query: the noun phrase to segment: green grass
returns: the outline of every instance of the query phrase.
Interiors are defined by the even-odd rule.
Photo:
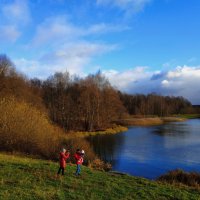
[[[171,199],[176,200],[183,200],[187,199],[194,200],[200,199],[200,191],[190,188],[182,187],[177,187],[143,179],[126,175],[119,175],[91,170],[86,167],[82,167],[82,175],[79,177],[74,176],[75,166],[67,166],[65,177],[57,177],[56,174],[58,168],[58,164],[53,162],[22,157],[3,154],[0,154],[0,199],[4,200],[9,199],[33,199],[38,200],[42,199],[47,200],[53,199],[57,200],[61,199],[66,200],[66,199],[75,200],[84,199],[88,200],[92,199],[96,200],[100,199],[105,200],[119,199],[124,200],[136,199],[141,200],[145,199],[150,200],[152,199],[159,200]]]

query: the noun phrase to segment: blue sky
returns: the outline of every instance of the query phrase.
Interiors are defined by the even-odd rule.
[[[68,71],[72,74],[77,74],[81,76],[96,72],[100,69],[109,79],[114,86],[123,91],[131,93],[148,93],[155,92],[165,95],[179,95],[187,98],[194,104],[200,104],[200,90],[197,86],[200,82],[200,41],[199,37],[200,33],[200,1],[194,0],[92,0],[0,0],[0,53],[7,54],[14,62],[18,70],[24,73],[29,77],[45,78],[58,71]]]

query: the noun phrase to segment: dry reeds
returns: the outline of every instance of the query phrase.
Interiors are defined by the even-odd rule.
[[[98,158],[95,159],[91,162],[90,162],[88,166],[93,169],[101,171],[108,171],[112,169],[112,165],[108,163],[106,163]]]
[[[178,117],[147,117],[135,116],[131,118],[118,120],[116,123],[123,126],[144,126],[159,125],[169,122],[181,122],[186,120],[186,119]]]
[[[176,170],[170,171],[166,174],[161,176],[157,179],[158,181],[165,182],[171,184],[179,184],[188,186],[198,188],[200,187],[200,174],[195,172],[189,172],[191,173],[185,172],[182,170],[178,169]]]
[[[163,124],[163,120],[160,118],[154,117],[156,118],[137,118],[123,119],[116,122],[116,123],[121,125],[124,126],[143,126],[158,125]]]

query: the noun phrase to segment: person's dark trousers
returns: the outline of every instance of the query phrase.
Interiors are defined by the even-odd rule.
[[[61,174],[60,173],[62,169],[62,175],[64,175],[64,167],[60,167],[57,174]]]

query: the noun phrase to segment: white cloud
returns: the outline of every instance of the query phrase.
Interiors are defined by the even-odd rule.
[[[168,81],[168,85],[163,85],[162,89],[166,90],[165,91],[165,93],[173,93],[174,95],[178,95],[183,96],[190,100],[191,101],[195,104],[200,104],[200,88],[197,86],[200,85],[200,66],[192,67],[193,66],[188,66],[184,65],[186,66],[179,66],[174,70],[169,71],[166,76],[166,80]]]
[[[200,104],[200,88],[198,87],[200,84],[200,66],[193,67],[191,66],[179,66],[174,69],[166,72],[157,72],[159,71],[152,72],[148,70],[151,68],[142,67],[138,67],[134,69],[121,72],[115,70],[105,71],[104,73],[109,79],[112,84],[119,89],[126,92],[131,93],[142,93],[146,94],[154,92],[160,94],[165,95],[182,96],[188,99],[194,104]]]
[[[61,71],[61,66],[54,65],[43,63],[37,60],[32,60],[24,58],[19,58],[21,59],[15,59],[14,62],[18,71],[19,71],[24,74],[30,78],[32,78],[36,77],[40,79],[44,79],[58,71],[58,72],[62,72],[64,70],[62,69]]]
[[[31,18],[29,9],[28,2],[27,0],[14,0],[14,1],[4,4],[2,4],[0,10],[2,14],[2,18],[0,22],[0,38],[2,41],[11,42],[15,42],[22,34],[22,30],[21,28],[29,22]]]
[[[33,39],[33,44],[37,46],[39,46],[49,42],[50,41],[54,44],[59,41],[59,42],[63,43],[61,42],[68,40],[69,42],[72,38],[76,38],[79,34],[80,36],[80,29],[76,27],[67,20],[65,16],[58,16],[53,18],[48,18],[44,20],[45,21],[40,24],[39,24],[36,30],[36,33]]]
[[[83,26],[77,26],[73,24],[68,20],[67,16],[63,15],[64,16],[54,16],[53,18],[49,18],[45,19],[42,23],[37,26],[35,35],[34,37],[31,45],[33,44],[36,46],[40,46],[47,43],[54,44],[52,45],[59,44],[63,44],[63,42],[67,42],[81,38],[86,37],[84,36],[103,34],[110,32],[113,32],[122,31],[130,28],[128,27],[124,27],[117,25],[112,25],[103,23],[95,24],[91,25],[87,27]]]
[[[79,43],[74,43],[67,45],[64,46],[60,49],[56,51],[47,54],[42,57],[41,60],[42,63],[54,65],[55,70],[62,71],[68,70],[70,73],[75,74],[82,74],[85,69],[84,68],[90,61],[93,57],[112,50],[116,47],[114,46],[110,46],[110,45],[91,43],[83,42],[77,42]]]
[[[38,48],[40,54],[39,58],[34,58],[38,61],[26,61],[27,65],[32,66],[34,62],[34,67],[27,68],[33,70],[31,76],[35,76],[46,77],[58,71],[63,72],[67,70],[72,74],[83,74],[90,62],[94,57],[113,50],[117,48],[117,45],[109,44],[105,44],[101,42],[93,42],[91,41],[87,42],[86,36],[102,34],[110,32],[114,32],[123,30],[129,27],[125,27],[109,25],[103,23],[95,24],[86,27],[84,26],[77,26],[70,22],[66,15],[52,17],[45,19],[42,23],[38,25],[34,36],[31,42],[27,47],[30,49]],[[25,73],[26,71],[24,68],[23,70]],[[22,64],[19,61],[18,64]],[[25,66],[24,61],[23,64]]]
[[[91,60],[94,56],[97,56],[109,51],[115,50],[115,46],[109,46],[111,45],[92,43],[83,42],[80,42],[76,43],[72,43],[67,45],[63,45],[59,50],[56,50],[52,52],[44,54],[40,59],[36,60],[31,60],[21,59],[15,60],[15,61],[17,68],[30,77],[35,77],[46,78],[50,75],[54,74],[56,72],[63,72],[67,71],[71,73],[72,74],[84,75],[85,70],[86,66]]]
[[[186,78],[186,79],[191,77],[196,78],[200,78],[200,68],[198,67],[192,67],[184,65],[183,67],[179,66],[175,69],[177,70],[171,71],[169,71],[167,75],[167,76],[169,79],[178,78]]]
[[[163,80],[161,83],[164,87],[168,87],[169,85],[169,81],[168,80]]]
[[[97,0],[97,5],[108,5],[118,7],[121,9],[126,11],[127,12],[132,13],[136,13],[143,10],[146,5],[152,1],[153,0]]]
[[[149,67],[137,67],[133,69],[132,69],[122,72],[117,71],[115,70],[111,70],[103,71],[104,75],[109,79],[112,84],[113,85],[121,90],[126,91],[127,91],[131,84],[132,86],[137,85],[137,82],[147,78],[148,76],[149,78],[149,73],[145,70]]]
[[[2,7],[2,11],[5,18],[7,18],[10,22],[14,24],[21,23],[25,23],[29,22],[30,18],[30,12],[27,0],[16,0],[11,3],[6,4]]]
[[[40,70],[42,70],[43,66],[41,66],[39,62],[35,60],[28,60],[24,58],[19,58],[21,59],[15,59],[14,62],[16,66],[17,69],[22,73],[26,74],[27,76],[31,76],[29,75],[33,74],[33,77],[43,78],[42,77],[40,74]]]
[[[9,25],[5,25],[7,26],[0,26],[0,37],[1,43],[9,41],[14,42],[18,39],[21,34],[19,31],[15,26]]]

